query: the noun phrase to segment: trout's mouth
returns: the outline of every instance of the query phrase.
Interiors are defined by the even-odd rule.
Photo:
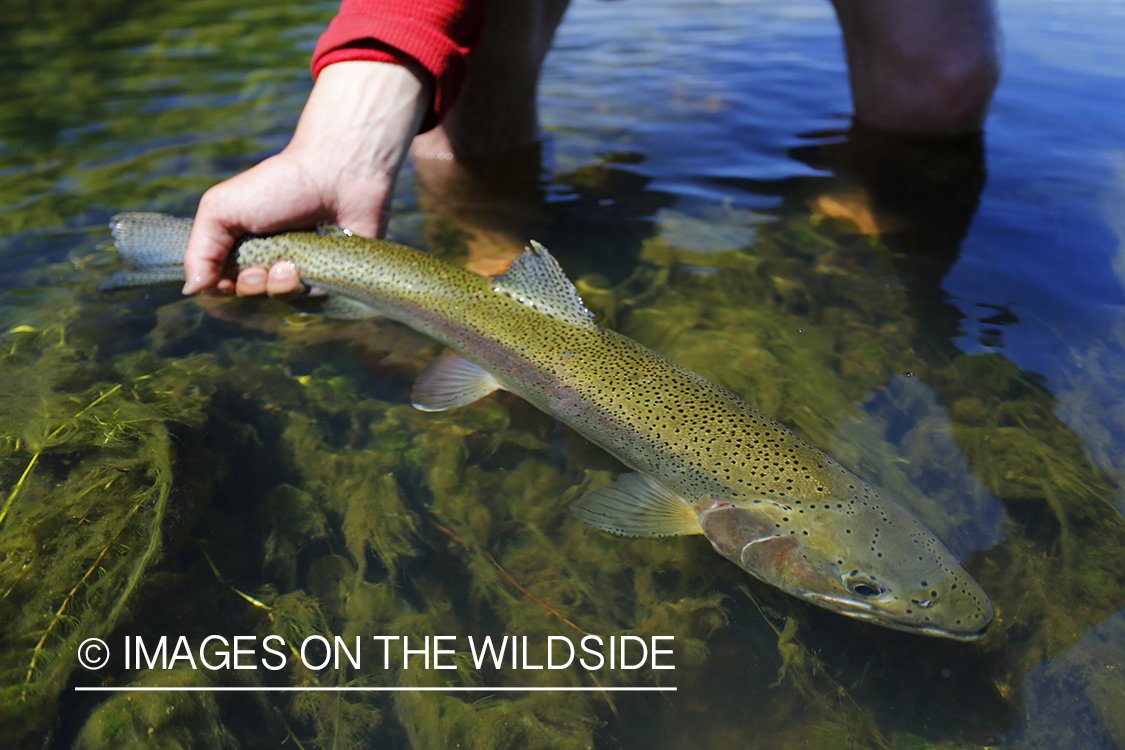
[[[823,594],[809,592],[802,595],[806,600],[825,608],[843,615],[889,628],[912,633],[964,641],[971,641],[980,639],[987,634],[987,625],[975,631],[953,630],[935,624],[905,622],[894,617],[870,603]]]

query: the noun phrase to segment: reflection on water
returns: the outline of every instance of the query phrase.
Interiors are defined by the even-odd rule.
[[[1029,54],[1031,18],[1060,18],[1032,2],[1008,32],[1011,58],[987,137],[987,186],[978,142],[976,163],[921,144],[888,149],[881,171],[854,167],[870,135],[847,130],[844,73],[828,4],[700,6],[667,0],[656,15],[636,4],[576,4],[547,65],[542,113],[550,129],[548,178],[534,220],[600,320],[737,392],[899,499],[949,543],[997,604],[998,621],[981,644],[953,643],[879,629],[809,607],[748,579],[697,538],[648,541],[603,537],[569,518],[567,504],[621,470],[614,460],[517,399],[495,396],[456,412],[424,415],[407,405],[407,388],[436,350],[426,339],[393,324],[305,323],[273,303],[180,299],[173,289],[97,294],[112,265],[103,225],[116,209],[164,209],[187,215],[205,186],[281,147],[305,97],[307,54],[332,5],[239,8],[198,0],[186,3],[15,5],[3,30],[0,168],[0,391],[0,732],[21,747],[227,746],[372,747],[796,747],[1113,747],[1125,744],[1123,443],[1121,279],[1122,158],[1104,135],[1122,97],[1090,102],[1078,145],[1044,113],[1054,86],[1064,100],[1114,85],[1105,65]],[[184,635],[196,644],[209,634],[266,636],[519,635],[541,644],[550,636],[675,635],[676,671],[510,670],[457,657],[453,671],[387,668],[376,658],[356,668],[219,671],[78,668],[78,645],[88,637]],[[73,686],[618,686],[675,685],[677,693],[332,694],[74,693]],[[459,217],[418,206],[408,177],[392,229],[400,239],[459,258],[474,250]],[[868,218],[848,206],[857,190],[878,197]],[[1097,39],[1100,32],[1078,9],[1075,28]],[[1020,189],[1047,179],[1065,190]]]

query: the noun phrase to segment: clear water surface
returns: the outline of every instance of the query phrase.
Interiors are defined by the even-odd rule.
[[[1015,0],[1001,4],[1006,67],[981,141],[919,146],[852,128],[841,42],[828,2],[574,1],[543,72],[544,170],[533,223],[603,322],[734,390],[899,499],[945,540],[995,601],[998,619],[983,642],[960,643],[891,632],[808,607],[750,580],[697,538],[633,542],[601,535],[569,518],[568,502],[621,471],[611,458],[517,399],[497,395],[457,412],[419,414],[406,400],[412,380],[437,351],[429,341],[392,323],[309,322],[270,302],[181,299],[173,288],[98,292],[114,265],[106,224],[121,209],[191,214],[202,190],[283,147],[310,87],[307,58],[335,3],[118,2],[7,3],[0,35],[0,433],[0,733],[7,747],[329,747],[1112,748],[1125,746],[1125,406],[1125,126],[1125,3]],[[79,667],[80,643],[95,636],[119,650],[127,637],[281,636],[294,645],[306,637],[435,636],[527,636],[531,643],[585,635],[675,635],[674,671],[477,669],[462,652],[451,671],[387,668],[369,651],[361,667],[307,669],[291,653],[283,670],[192,669],[184,659],[149,670],[116,658],[97,671]],[[409,170],[396,197],[392,237],[464,263],[479,247],[465,213],[426,199]],[[674,693],[215,692],[214,687],[623,687],[677,687]],[[870,205],[898,231],[865,235],[856,205]],[[199,687],[197,692],[76,693],[90,687]]]

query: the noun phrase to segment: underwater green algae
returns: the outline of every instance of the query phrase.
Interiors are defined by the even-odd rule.
[[[577,284],[599,319],[732,388],[895,495],[955,546],[998,604],[999,621],[983,645],[960,647],[914,641],[818,613],[751,582],[697,539],[646,542],[607,538],[573,522],[565,507],[583,491],[613,479],[618,465],[525,405],[499,395],[453,415],[420,415],[407,406],[404,392],[433,349],[394,325],[283,325],[284,309],[260,303],[212,304],[94,297],[95,268],[75,259],[6,290],[0,330],[0,624],[0,733],[16,747],[374,747],[672,747],[957,748],[1002,746],[996,735],[1023,720],[1011,743],[1026,748],[1122,746],[1120,606],[1125,599],[1121,483],[1125,475],[1121,329],[1090,352],[1076,353],[1083,377],[1047,389],[999,355],[964,355],[918,340],[916,315],[885,246],[801,216],[769,222],[722,206],[696,220],[613,164],[638,162],[644,155],[621,153],[552,182],[573,187],[597,206],[591,252],[642,262],[627,284],[590,275]],[[334,5],[110,3],[60,4],[5,3],[0,202],[6,279],[25,261],[104,243],[104,218],[117,209],[146,207],[188,212],[202,189],[283,145],[308,86],[307,53]],[[235,679],[188,670],[88,673],[76,667],[74,648],[86,635],[192,633],[371,636],[410,633],[571,635],[583,632],[675,634],[680,663],[666,678],[680,693],[653,699],[607,695],[271,695],[252,699],[152,694],[78,700],[72,685],[410,685],[432,673],[302,669],[294,659],[281,674]],[[591,684],[588,674],[476,670],[463,661],[448,680],[459,685]],[[62,223],[94,227],[55,240],[42,255],[23,248],[21,240]],[[430,220],[426,243],[451,256],[454,230]],[[607,135],[585,124],[564,134],[594,153]],[[941,670],[965,663],[969,676],[945,678]]]
[[[131,614],[129,608],[152,565],[160,558],[173,483],[170,425],[201,424],[206,397],[182,379],[209,369],[207,356],[166,364],[151,354],[139,353],[121,358],[111,366],[93,362],[67,340],[66,318],[79,314],[74,304],[63,307],[59,322],[9,328],[0,358],[5,388],[0,410],[4,438],[3,507],[0,512],[2,657],[5,686],[0,725],[13,736],[41,729],[75,669],[75,648],[86,637],[104,637]]]
[[[181,692],[156,698],[144,693],[117,693],[94,709],[75,740],[74,747],[81,750],[92,750],[96,748],[159,748],[163,750],[185,750],[189,748],[202,748],[206,750],[222,750],[239,746],[237,740],[222,724],[219,706],[214,696],[205,692]],[[130,684],[136,687],[208,687],[208,681],[196,670],[183,668],[174,670],[152,670]]]
[[[109,460],[104,449],[134,435],[145,417],[165,442],[154,457],[163,472],[160,513],[152,518],[150,550],[137,565],[156,562],[174,452],[179,487],[195,496],[177,520],[181,534],[193,515],[213,521],[236,468],[217,457],[231,452],[272,453],[286,480],[262,492],[252,513],[263,528],[250,533],[261,547],[258,556],[272,583],[256,588],[231,582],[223,571],[246,569],[245,538],[233,547],[224,532],[203,540],[208,566],[221,574],[213,582],[261,603],[244,609],[265,614],[260,627],[292,637],[308,634],[473,633],[484,619],[490,632],[547,635],[570,630],[547,600],[599,633],[631,632],[640,613],[640,631],[676,634],[698,662],[706,634],[723,622],[714,593],[695,598],[698,582],[660,583],[639,573],[634,603],[616,590],[634,567],[676,559],[680,551],[652,546],[638,560],[627,545],[606,545],[566,515],[566,503],[581,487],[610,479],[607,471],[563,470],[545,461],[547,423],[534,413],[520,418],[538,425],[531,431],[512,429],[509,409],[488,403],[451,415],[427,416],[404,404],[361,397],[346,374],[322,364],[299,376],[283,363],[298,359],[318,330],[301,327],[287,341],[227,342],[216,354],[161,358],[149,353],[117,356],[96,371],[142,385],[98,387],[110,394],[95,403],[117,419],[88,408],[103,431],[67,435],[92,456],[90,463]],[[398,724],[423,747],[439,736],[463,737],[477,747],[587,747],[597,727],[597,707],[584,695],[562,702],[539,695],[486,702],[427,696],[394,701]],[[292,700],[289,721],[317,746],[362,746],[378,731],[388,707],[372,708],[372,700],[315,696]],[[193,302],[162,310],[152,336],[167,350],[201,329]],[[297,685],[411,685],[410,673],[300,673],[291,675]],[[7,529],[47,531],[41,520],[20,510],[42,505],[42,490],[29,480],[7,519]],[[68,374],[47,356],[29,363],[28,372],[47,364],[69,387],[87,386],[80,373]],[[113,397],[124,394],[164,397],[136,414]],[[132,728],[141,720],[113,709],[89,720]],[[119,618],[103,616],[72,636],[107,635]],[[56,698],[74,667],[73,655],[65,655],[59,679],[41,688]],[[500,670],[487,684],[528,685],[527,675]],[[578,675],[549,674],[544,684],[591,684]],[[103,584],[139,575],[114,568],[100,571]],[[23,696],[9,704],[32,713],[46,710]],[[402,572],[423,553],[429,574]],[[86,492],[77,500],[84,514],[101,510]],[[173,746],[181,726],[153,728]],[[85,360],[94,353],[74,343],[64,356]],[[467,585],[464,599],[451,604],[442,592]],[[49,379],[29,377],[29,387],[51,390]],[[449,580],[449,570],[467,569],[467,581]],[[248,408],[237,428],[226,414]],[[173,451],[166,430],[176,425],[178,450]],[[74,450],[40,441],[33,450]],[[17,463],[9,461],[8,487],[15,483]],[[81,740],[89,746],[97,733],[87,726]],[[503,462],[490,460],[501,448],[507,451]],[[191,474],[206,465],[206,482]],[[133,627],[147,617],[133,610]],[[477,685],[480,679],[465,671],[463,678]],[[48,404],[46,422],[58,419]]]
[[[70,292],[29,301],[5,326],[2,367],[7,387],[0,405],[4,634],[3,727],[28,748],[59,731],[55,712],[73,683],[301,686],[594,686],[671,683],[681,690],[671,702],[601,693],[557,694],[301,693],[234,704],[223,696],[182,699],[157,693],[87,703],[62,733],[80,747],[224,747],[258,734],[306,748],[391,746],[500,748],[671,747],[702,738],[721,747],[957,748],[1004,727],[1001,708],[957,724],[951,717],[973,701],[1017,711],[1024,674],[1068,649],[1123,598],[1122,529],[1112,506],[1113,485],[1054,413],[1051,395],[999,358],[966,356],[937,362],[919,357],[902,289],[866,283],[866,271],[886,263],[876,243],[833,237],[810,225],[760,225],[753,247],[686,257],[662,236],[643,250],[649,261],[616,288],[593,276],[578,283],[603,320],[741,393],[894,494],[946,537],[980,550],[981,517],[991,512],[1005,539],[969,563],[999,606],[998,626],[981,647],[913,640],[813,611],[724,564],[699,538],[644,541],[598,535],[569,517],[568,503],[620,471],[615,462],[520,401],[501,395],[451,413],[421,414],[406,403],[406,389],[435,351],[425,340],[388,323],[287,325],[285,307],[268,303],[175,301],[140,321],[148,332],[141,348],[108,348],[107,336],[84,326],[99,262],[66,270]],[[178,631],[282,635],[290,645],[308,636],[519,635],[541,644],[548,636],[675,635],[675,672],[478,669],[462,654],[452,672],[384,667],[379,659],[313,671],[294,658],[277,674],[111,669],[97,674],[78,671],[73,647],[87,636],[158,635]],[[927,737],[884,704],[889,678],[852,663],[847,653],[885,642],[917,672],[934,674],[972,648],[980,667],[960,683],[923,689],[909,716],[934,721]],[[757,699],[770,709],[751,734],[738,704]],[[1009,517],[988,510],[1003,500]]]
[[[207,0],[187,4],[106,0],[88,3],[46,4],[16,0],[5,5],[7,23],[0,33],[0,79],[6,94],[0,105],[0,141],[5,164],[0,180],[0,237],[59,224],[62,220],[133,205],[140,194],[154,206],[183,206],[183,195],[197,195],[213,183],[215,173],[233,170],[232,162],[283,145],[308,91],[295,83],[308,81],[308,53],[333,11],[326,4],[245,4],[232,14],[229,4]],[[288,123],[278,114],[287,110],[293,118]],[[285,29],[285,33],[260,33],[269,28]]]
[[[1000,355],[958,355],[950,359],[921,356],[915,333],[910,306],[900,286],[868,284],[869,272],[893,273],[892,256],[869,239],[838,240],[794,219],[788,227],[770,227],[751,248],[709,256],[670,245],[663,236],[648,241],[642,254],[658,268],[639,272],[651,280],[646,289],[614,310],[620,329],[747,397],[885,489],[957,547],[960,527],[980,526],[998,499],[1005,504],[1004,541],[969,567],[993,597],[1000,614],[983,648],[1002,657],[993,681],[999,698],[1018,698],[1019,675],[1046,659],[1064,653],[1089,627],[1121,607],[1125,583],[1125,525],[1117,507],[1120,490],[1110,474],[1091,461],[1082,439],[1057,416],[1058,402],[1045,388]],[[879,413],[912,419],[916,426],[904,432],[870,420]],[[881,394],[862,414],[856,403],[875,391]],[[975,474],[975,481],[958,488],[957,475]],[[1112,386],[1099,382],[1099,394]]]

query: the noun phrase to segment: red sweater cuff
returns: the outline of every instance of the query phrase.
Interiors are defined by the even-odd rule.
[[[455,101],[467,75],[467,57],[477,36],[486,0],[343,0],[340,11],[320,38],[313,56],[312,69],[315,78],[325,66],[336,62],[358,60],[405,63],[414,62],[431,73],[434,83],[434,100],[431,114],[423,126],[424,130],[435,126]]]

